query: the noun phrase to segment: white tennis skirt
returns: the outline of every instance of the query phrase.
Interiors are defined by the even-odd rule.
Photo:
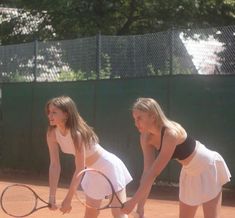
[[[133,180],[127,168],[123,162],[115,155],[103,149],[102,154],[102,156],[92,165],[88,168],[92,168],[100,171],[106,175],[110,180],[114,188],[115,192],[121,191],[129,183]],[[86,194],[90,197],[94,199],[101,199],[111,194],[109,187],[106,189],[103,187],[102,180],[100,182],[98,176],[96,179],[95,175],[89,175],[83,180],[82,185],[83,188]]]
[[[193,206],[199,205],[203,203],[211,200],[217,196],[222,189],[222,186],[226,183],[230,181],[231,175],[229,170],[224,160],[220,154],[214,151],[207,149],[204,145],[197,141],[196,144],[196,153],[195,155],[188,165],[182,167],[180,175],[180,182],[179,199],[184,203]]]

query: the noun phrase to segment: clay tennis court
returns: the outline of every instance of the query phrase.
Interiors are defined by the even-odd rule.
[[[178,189],[175,187],[170,187],[156,186],[153,190],[151,195],[147,202],[146,207],[146,218],[178,218]],[[22,183],[28,185],[36,191],[39,196],[46,200],[47,200],[48,196],[48,190],[47,181],[44,179],[37,178],[39,179],[23,178],[18,179],[8,178],[4,178],[4,175],[1,175],[0,184],[0,192],[2,193],[3,189],[8,185],[16,183]],[[68,214],[63,215],[60,211],[51,211],[47,209],[43,209],[36,212],[27,217],[48,218],[61,218],[59,217],[68,218],[83,218],[84,210],[84,206],[80,205],[82,204],[75,199],[72,203],[73,210]],[[234,218],[235,214],[235,190],[225,190],[223,197],[223,204],[221,212],[221,218]],[[62,201],[67,191],[66,184],[58,189],[58,202]],[[103,218],[107,218],[112,217],[110,209],[102,210],[99,217]],[[195,218],[203,218],[202,208],[200,207],[197,212]],[[1,209],[0,211],[0,218],[10,218]],[[131,192],[129,188],[129,196],[131,196],[132,190]]]

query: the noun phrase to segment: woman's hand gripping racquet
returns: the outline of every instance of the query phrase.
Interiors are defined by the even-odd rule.
[[[14,185],[7,186],[3,191],[1,195],[0,201],[1,207],[4,212],[10,216],[15,217],[24,217],[28,216],[36,211],[41,210],[39,209],[48,208],[52,206],[47,202],[42,199],[33,189],[26,185],[20,184],[12,184]],[[39,201],[43,205],[39,206],[38,206]]]
[[[95,209],[100,210],[112,208],[123,208],[124,204],[120,199],[115,191],[114,187],[112,183],[108,177],[103,173],[102,172],[95,169],[89,168],[83,170],[77,175],[80,180],[79,186],[77,191],[76,194],[77,199],[86,207]],[[135,218],[139,217],[138,213],[132,211],[131,216],[132,214]]]

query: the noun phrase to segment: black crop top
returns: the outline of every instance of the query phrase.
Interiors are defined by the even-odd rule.
[[[188,135],[184,142],[176,146],[175,150],[171,158],[172,159],[176,159],[183,160],[187,158],[188,156],[192,154],[194,150],[196,145],[196,141],[192,138],[189,136]],[[159,152],[161,149],[162,145],[163,137],[166,127],[163,127],[161,131],[161,140]]]

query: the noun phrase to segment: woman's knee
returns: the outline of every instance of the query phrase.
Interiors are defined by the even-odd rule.
[[[126,201],[126,189],[124,188],[116,193],[117,197],[116,196],[114,197],[112,202],[112,206],[120,207],[122,206],[121,204]],[[128,218],[128,215],[122,213],[120,209],[118,208],[112,208],[112,214],[114,218]]]
[[[95,218],[99,217],[98,216],[100,211],[96,209],[90,208],[86,208],[84,218],[92,218],[90,217]]]
[[[191,206],[184,203],[180,201],[179,206],[180,207],[179,214],[179,218],[194,218],[195,215],[197,210],[198,206]]]
[[[120,209],[118,208],[113,208],[112,210],[112,214],[114,218],[128,218],[128,215],[122,213]]]

